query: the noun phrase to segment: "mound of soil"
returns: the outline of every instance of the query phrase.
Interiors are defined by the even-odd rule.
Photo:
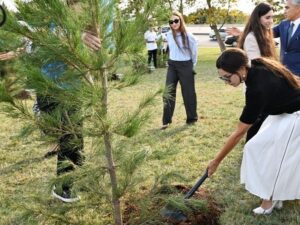
[[[205,189],[201,188],[200,190],[196,192],[191,198],[204,201],[207,203],[207,210],[195,211],[195,210],[187,215],[187,220],[183,222],[179,222],[169,221],[164,218],[160,216],[159,211],[161,209],[161,205],[157,202],[152,205],[149,209],[149,214],[152,213],[162,222],[166,222],[171,225],[219,225],[219,217],[222,212],[221,208],[214,199]],[[131,217],[139,217],[140,211],[137,205],[127,202],[125,204],[125,208],[123,216],[125,225],[137,225],[138,223],[129,222]],[[182,193],[182,199],[185,193],[189,191],[190,187],[182,185],[177,185],[172,188],[175,190],[175,193]],[[163,188],[160,193],[161,194],[170,195],[169,191],[169,187],[167,193]]]

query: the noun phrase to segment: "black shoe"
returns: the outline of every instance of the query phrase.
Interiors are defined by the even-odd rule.
[[[187,120],[186,123],[188,125],[193,125],[199,120],[197,119],[189,119],[191,120]]]
[[[74,195],[70,189],[66,190],[62,190],[62,192],[60,193],[56,192],[56,186],[53,186],[52,192],[51,194],[53,197],[58,199],[64,202],[69,203],[75,202],[80,200],[80,197],[76,195]]]

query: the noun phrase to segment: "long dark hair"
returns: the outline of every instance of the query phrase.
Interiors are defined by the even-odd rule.
[[[183,46],[183,47],[189,49],[190,51],[189,41],[187,35],[187,33],[185,25],[184,19],[181,13],[177,11],[173,11],[172,14],[172,16],[176,16],[179,17],[180,23],[179,31],[181,35]],[[170,25],[171,31],[172,29],[172,34],[176,44],[178,47],[179,49],[180,47],[177,41],[176,36],[177,35],[175,29],[174,31]]]
[[[216,67],[230,73],[235,73],[240,69],[243,67],[250,68],[249,63],[247,55],[245,51],[244,51],[240,49],[237,48],[233,49],[229,49],[224,51],[218,58],[216,62]],[[292,87],[296,88],[300,88],[300,78],[296,76],[283,65],[278,61],[270,58],[261,58],[263,57],[252,60],[252,64],[258,65],[258,64],[262,65],[268,70],[272,72],[275,76],[280,75],[284,77]]]
[[[242,49],[247,35],[251,32],[253,32],[258,44],[260,51],[262,57],[267,57],[275,59],[279,59],[278,58],[275,51],[275,44],[273,38],[273,34],[272,29],[267,29],[262,25],[260,21],[261,17],[265,15],[273,9],[271,5],[267,3],[261,3],[256,6],[251,15],[248,21],[242,34],[239,39],[238,47]]]

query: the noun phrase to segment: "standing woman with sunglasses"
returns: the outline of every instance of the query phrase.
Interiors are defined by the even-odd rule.
[[[168,93],[163,98],[164,105],[162,122],[163,122],[162,129],[166,129],[172,122],[172,117],[175,109],[176,93],[176,89],[178,82],[180,82],[183,99],[186,112],[186,123],[189,124],[195,123],[198,119],[196,110],[197,108],[197,101],[195,89],[195,82],[193,68],[196,64],[197,60],[197,42],[194,36],[186,31],[186,29],[183,17],[180,13],[176,11],[172,13],[169,23],[171,30],[167,34],[167,39],[169,50],[168,70],[166,80],[166,86]]]

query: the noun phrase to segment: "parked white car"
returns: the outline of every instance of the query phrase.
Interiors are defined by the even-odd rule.
[[[226,30],[225,32],[226,28],[221,28],[220,30],[219,28],[220,37],[221,35],[221,40],[223,40],[224,41],[227,35]],[[212,40],[216,40],[216,36],[214,30],[211,30],[210,34],[209,32],[209,36]]]

